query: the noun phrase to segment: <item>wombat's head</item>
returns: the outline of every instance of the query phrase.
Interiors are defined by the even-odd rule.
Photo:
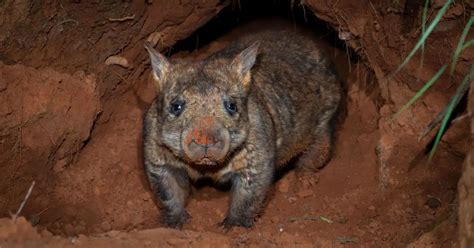
[[[162,55],[149,46],[146,46],[151,59],[153,78],[156,84],[157,90],[159,134],[160,142],[173,152],[176,156],[186,161],[199,170],[213,170],[221,168],[229,156],[242,145],[248,134],[247,96],[251,82],[251,71],[256,59],[258,47],[258,43],[255,43],[232,58],[214,58],[199,62],[169,61]]]

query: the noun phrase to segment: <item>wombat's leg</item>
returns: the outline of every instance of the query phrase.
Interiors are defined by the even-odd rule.
[[[266,197],[266,194],[270,186],[273,179],[273,166],[268,162],[259,162],[263,165],[259,168],[257,168],[250,166],[246,168],[242,169],[235,173],[232,179],[232,197],[230,207],[227,216],[222,223],[225,228],[229,228],[235,226],[251,227],[254,223],[254,219],[258,213]]]
[[[321,128],[319,128],[315,138],[314,143],[310,145],[306,151],[299,158],[297,164],[297,169],[303,172],[306,171],[315,172],[326,164],[329,160],[331,156],[333,143],[332,136],[328,123]]]
[[[165,165],[159,165],[161,166],[154,165],[150,166],[147,161],[146,163],[149,181],[156,198],[161,203],[162,209],[162,214],[163,222],[171,227],[177,228],[181,228],[182,226],[190,216],[185,209],[185,204],[190,190],[189,179],[185,170]]]

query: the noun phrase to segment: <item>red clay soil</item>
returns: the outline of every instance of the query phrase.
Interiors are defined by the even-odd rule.
[[[362,57],[360,62],[348,65],[344,51],[327,46],[347,84],[347,114],[338,128],[334,157],[319,173],[297,177],[292,171],[277,182],[265,210],[252,229],[235,228],[227,232],[216,225],[224,218],[230,194],[207,187],[193,191],[187,207],[192,217],[181,231],[164,228],[159,221],[159,212],[147,184],[142,164],[141,141],[142,115],[154,96],[154,87],[149,80],[146,54],[142,43],[155,30],[160,30],[160,43],[164,48],[189,35],[225,6],[216,1],[189,1],[181,6],[173,1],[162,1],[107,4],[91,3],[63,3],[12,5],[13,1],[7,1],[0,6],[1,14],[15,7],[18,14],[3,15],[1,30],[9,33],[0,37],[0,215],[0,247],[42,246],[63,247],[69,246],[98,247],[166,246],[171,247],[291,246],[326,247],[336,246],[393,247],[455,247],[457,243],[457,184],[470,139],[467,121],[459,121],[453,124],[443,139],[431,165],[426,164],[426,156],[421,156],[430,137],[417,143],[418,135],[445,105],[456,88],[446,79],[419,102],[395,119],[391,117],[435,71],[440,64],[439,56],[448,56],[450,51],[427,52],[424,68],[415,62],[389,82],[384,76],[389,69],[394,69],[404,53],[396,43],[399,36],[388,34],[388,51],[377,47],[378,43],[367,38],[363,29],[374,13],[368,6],[364,10],[348,1],[340,0],[334,16],[322,5],[308,1],[307,6],[319,17],[331,24],[335,16],[345,16],[344,20],[362,18],[365,23],[351,22],[342,30],[360,38],[348,42]],[[444,41],[433,40],[428,50],[447,46],[455,47],[462,24],[437,33]],[[190,59],[202,58],[223,45],[234,36],[249,30],[242,29],[213,43],[198,53],[176,55]],[[386,31],[397,12],[392,13],[376,5],[378,32]],[[132,67],[106,66],[102,63],[110,54],[127,57]],[[10,216],[16,212],[33,180],[36,184],[21,215],[15,222]],[[474,55],[467,53],[461,59],[458,79]],[[123,17],[136,12],[134,20],[113,22],[106,18]],[[417,39],[414,30],[412,37],[407,37],[411,44]],[[451,15],[452,21],[461,18],[457,12]],[[421,74],[419,82],[413,76]]]

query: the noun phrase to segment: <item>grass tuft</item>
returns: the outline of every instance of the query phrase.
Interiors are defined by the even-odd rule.
[[[436,134],[433,146],[430,151],[428,162],[430,162],[443,135],[449,123],[450,118],[455,108],[459,103],[462,96],[466,93],[469,88],[469,83],[474,75],[474,66],[470,64],[469,72],[467,73],[458,87],[456,92],[447,105],[435,118],[428,126],[420,136],[419,141],[424,137],[440,123],[440,127]],[[452,77],[458,60],[463,51],[474,44],[474,38],[466,42],[465,40],[474,22],[474,16],[471,16],[465,26],[451,59],[450,63],[443,65],[430,80],[423,85],[415,94],[412,98],[407,101],[393,117],[392,119],[397,117],[423,95],[443,74],[449,66],[450,68],[450,76]],[[425,44],[427,38],[446,12],[454,0],[447,0],[428,27],[426,27],[428,8],[430,0],[426,0],[423,8],[421,28],[422,30],[421,37],[413,49],[405,59],[392,74],[393,75],[400,71],[413,57],[417,51],[421,48],[421,67],[423,64],[423,60]]]
[[[424,33],[423,31],[421,37],[415,46],[406,58],[399,66],[392,75],[393,75],[399,72],[413,57],[420,47],[422,47],[426,41],[427,38],[431,33],[436,25],[438,24],[442,17],[446,12],[451,4],[453,0],[448,0],[446,2],[430,24],[426,29]],[[425,0],[428,1],[430,0]]]

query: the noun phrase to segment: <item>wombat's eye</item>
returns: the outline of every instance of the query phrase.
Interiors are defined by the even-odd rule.
[[[170,103],[169,112],[174,115],[177,116],[178,116],[184,111],[185,105],[185,101],[181,100],[175,100]]]
[[[225,101],[224,99],[224,106],[229,115],[234,115],[237,111],[237,106],[234,100],[230,99],[226,99]]]

